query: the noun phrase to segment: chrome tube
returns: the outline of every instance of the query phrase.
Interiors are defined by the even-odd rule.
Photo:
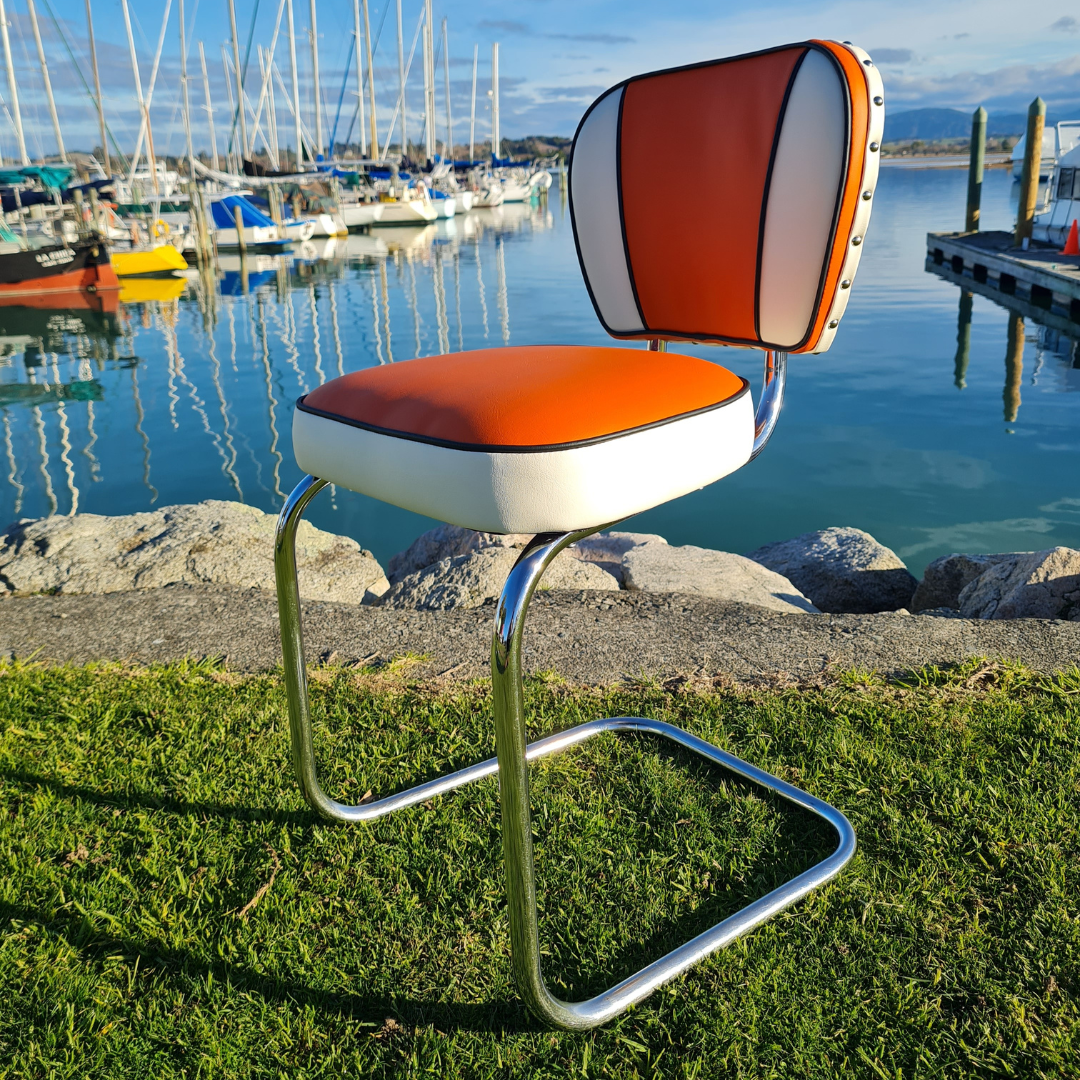
[[[597,531],[601,526],[570,533],[538,535],[526,546],[508,577],[497,606],[492,645],[492,684],[497,757],[370,803],[352,806],[334,801],[321,789],[316,772],[304,656],[294,537],[305,507],[328,482],[308,475],[291,494],[279,518],[275,547],[275,564],[294,771],[307,802],[326,819],[346,823],[369,821],[492,775],[499,776],[507,902],[514,973],[519,992],[530,1009],[546,1023],[568,1030],[588,1030],[609,1020],[837,875],[855,853],[855,834],[845,815],[826,803],[672,725],[646,718],[618,717],[594,720],[527,745],[521,662],[524,622],[533,592],[552,559],[568,545]],[[586,1001],[568,1004],[548,991],[541,972],[528,772],[528,763],[564,751],[608,730],[663,737],[821,817],[836,829],[838,844],[830,856],[608,990]]]
[[[763,386],[755,416],[755,435],[750,460],[754,460],[762,451],[772,435],[782,408],[786,382],[788,353],[780,351],[767,350],[764,355],[764,371]]]
[[[545,568],[563,548],[595,530],[565,534],[538,535],[523,552],[508,579],[497,608],[492,654],[492,676],[507,898],[513,968],[518,989],[529,1008],[546,1023],[568,1030],[588,1030],[609,1020],[836,875],[853,856],[856,844],[854,831],[844,815],[826,803],[672,725],[644,718],[620,717],[592,721],[527,747],[520,660],[523,625],[528,603]],[[838,846],[829,857],[603,993],[580,1003],[567,1003],[555,998],[547,989],[541,973],[527,761],[576,744],[604,731],[632,732],[662,736],[820,816],[837,830]]]

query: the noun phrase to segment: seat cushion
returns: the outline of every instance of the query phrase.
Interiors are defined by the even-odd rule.
[[[533,346],[474,351],[423,358],[355,372],[324,384],[298,401],[293,428],[294,452],[301,468],[324,479],[437,519],[476,529],[498,532],[541,532],[582,528],[618,520],[710,483],[747,462],[753,443],[753,408],[746,381],[720,366],[692,357],[619,347]]]

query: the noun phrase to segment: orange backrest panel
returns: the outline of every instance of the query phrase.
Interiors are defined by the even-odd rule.
[[[795,65],[807,50],[797,46],[760,56],[667,73],[634,81],[626,87],[621,124],[620,176],[626,242],[639,304],[649,330],[755,340],[754,307],[762,200],[783,102]],[[685,181],[658,182],[657,161],[673,147],[688,150],[694,161]]]
[[[531,346],[465,352],[417,359],[346,374],[312,391],[303,400],[301,407],[367,426],[430,440],[470,446],[549,446],[586,441],[657,423],[728,401],[746,388],[745,380],[720,366],[694,357],[611,347]]]

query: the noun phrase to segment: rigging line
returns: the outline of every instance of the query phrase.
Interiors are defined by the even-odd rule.
[[[375,54],[377,50],[386,17],[390,7],[389,1],[384,6],[382,17],[372,43],[371,54],[373,63]],[[350,140],[353,128],[356,119],[359,114],[359,101],[354,113],[345,142],[347,146]],[[373,71],[368,71],[365,82],[365,87],[369,87],[373,79]],[[372,149],[377,152],[377,146]]]
[[[350,68],[353,54],[353,50],[356,46],[356,40],[355,35],[350,38],[350,46],[344,69],[342,85],[337,106],[337,110],[331,135],[330,148],[331,156],[333,156],[333,148],[335,144],[336,134],[347,83],[350,73]]]
[[[98,103],[85,78],[79,64],[52,8],[49,0],[42,0],[58,34],[62,41],[81,83],[92,104],[97,108]],[[128,170],[128,159],[121,149],[110,127],[106,121],[106,132],[113,145],[116,155],[123,164],[124,171]]]
[[[242,99],[246,84],[247,73],[260,0],[255,0],[242,69],[240,75],[240,90]],[[243,102],[241,99],[235,110],[226,153],[231,153],[233,148],[233,141],[239,119],[239,109],[243,107]]]

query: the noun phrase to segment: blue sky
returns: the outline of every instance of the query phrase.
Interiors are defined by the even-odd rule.
[[[473,44],[479,45],[478,137],[488,133],[487,97],[491,42],[500,41],[503,135],[572,134],[583,109],[607,86],[633,73],[738,53],[813,36],[852,40],[870,51],[883,71],[889,107],[896,111],[927,106],[1019,111],[1040,93],[1054,111],[1080,104],[1080,4],[1055,1],[1018,8],[1013,0],[907,0],[903,3],[845,0],[659,4],[636,0],[435,1],[435,17],[448,17],[456,142],[466,139]],[[83,0],[38,0],[38,12],[67,143],[88,149],[96,140],[96,123],[76,67],[89,79]],[[133,81],[119,0],[92,0],[108,123],[126,150],[137,131]],[[54,148],[25,0],[6,0],[20,98],[31,155]],[[204,42],[218,127],[228,126],[220,47],[229,35],[226,0],[185,0],[192,74],[197,75],[197,40]],[[317,0],[322,93],[333,123],[353,27],[352,0]],[[175,152],[183,147],[179,113],[177,0],[173,0],[153,108],[155,144]],[[375,60],[381,132],[397,97],[396,27],[393,0],[370,0],[373,37],[381,29]],[[130,0],[143,82],[147,82],[167,0]],[[304,107],[310,110],[309,0],[294,0]],[[269,45],[279,0],[259,0],[254,41]],[[420,0],[402,0],[407,54],[420,10]],[[256,8],[255,0],[236,0],[242,49]],[[419,59],[410,78],[412,129],[416,131],[421,104]],[[354,79],[346,78],[343,112],[345,129],[355,106]],[[0,116],[0,152],[9,157],[13,142],[9,123]],[[287,84],[290,76],[284,33],[275,58]],[[196,118],[196,146],[208,146],[202,111]],[[72,62],[49,14],[54,12],[78,63]],[[293,130],[283,102],[278,101],[279,132]],[[203,105],[201,76],[190,85],[194,105]],[[439,69],[438,112],[442,124],[442,73]],[[8,100],[7,82],[0,79],[0,93]],[[253,53],[251,79],[258,80]]]

